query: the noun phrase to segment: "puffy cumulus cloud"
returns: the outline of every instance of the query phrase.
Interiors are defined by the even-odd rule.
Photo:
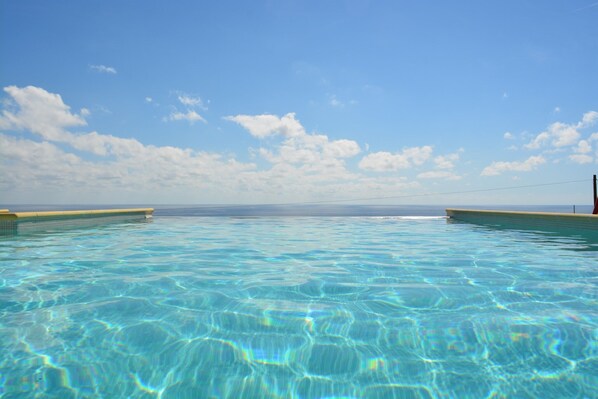
[[[164,202],[250,202],[297,201],[401,194],[406,189],[418,187],[418,183],[408,181],[404,178],[375,178],[352,172],[345,166],[345,160],[357,155],[361,150],[355,141],[343,139],[333,140],[324,134],[307,134],[292,113],[277,119],[273,130],[282,135],[282,142],[258,150],[272,161],[271,166],[260,170],[254,163],[239,162],[231,156],[175,147],[146,145],[135,139],[118,137],[93,131],[76,133],[68,129],[79,129],[87,124],[82,116],[73,113],[60,96],[35,87],[18,88],[10,87],[5,90],[10,100],[0,119],[0,191],[11,195],[3,197],[7,200],[30,199],[42,195],[47,201]],[[17,131],[34,132],[40,140],[17,136]]]
[[[420,165],[427,161],[431,157],[433,150],[431,146],[424,146],[420,147],[413,147],[405,148],[400,152],[396,153],[384,152],[377,152],[369,154],[363,158],[359,163],[359,167],[364,170],[380,172],[396,171],[400,169],[407,169],[415,165]]]
[[[503,136],[505,138],[503,139],[509,140],[513,140],[515,138],[513,134],[509,132],[505,132]]]
[[[598,121],[598,112],[594,111],[585,112],[580,121],[576,123],[570,124],[559,122],[552,123],[546,131],[540,133],[527,144],[523,147],[534,150],[548,147],[550,152],[558,153],[564,150],[569,151],[568,159],[573,162],[579,164],[585,164],[592,163],[595,159],[592,150],[592,142],[598,139],[598,133],[594,133],[585,138],[581,138],[585,130],[595,125]],[[561,161],[558,158],[556,162]]]
[[[594,111],[590,111],[588,112],[587,112],[583,115],[582,120],[579,124],[579,128],[584,128],[593,126],[598,120],[598,112]]]
[[[99,73],[112,74],[117,74],[117,72],[115,68],[109,66],[101,65],[90,65],[90,69],[94,71]]]
[[[534,139],[524,146],[525,148],[532,149],[537,149],[548,143],[557,148],[575,144],[580,137],[581,136],[576,125],[571,125],[559,122],[555,122],[549,126],[548,130],[537,135]]]
[[[345,139],[335,140],[331,142],[326,140],[322,147],[323,149],[323,154],[325,157],[338,158],[347,158],[352,157],[356,155],[360,152],[360,148],[358,144],[354,141]]]
[[[492,176],[499,175],[504,172],[509,172],[513,171],[520,172],[524,172],[531,171],[535,169],[540,165],[544,164],[547,160],[542,156],[531,156],[524,161],[502,162],[504,161],[494,162],[482,170],[481,176]]]
[[[574,153],[569,156],[569,159],[574,162],[580,164],[585,164],[593,162],[594,158],[590,153],[592,152],[592,147],[590,143],[594,134],[587,140],[580,140],[575,148],[573,149]]]
[[[68,128],[84,126],[87,124],[83,117],[89,113],[82,110],[82,114],[78,115],[71,112],[70,107],[64,104],[60,95],[50,93],[40,88],[29,86],[22,88],[14,86],[8,86],[3,89],[10,97],[8,108],[3,110],[0,119],[0,130],[9,130],[29,131],[49,140],[60,140],[66,136]]]
[[[438,156],[434,158],[434,163],[438,169],[452,169],[455,167],[455,163],[460,159],[460,154],[464,151],[461,149],[457,152],[445,155]]]
[[[167,146],[161,147],[139,145],[120,152],[114,151],[117,155],[97,161],[86,160],[50,142],[36,142],[32,140],[0,134],[0,157],[5,163],[2,168],[8,172],[0,179],[0,187],[15,192],[30,190],[34,186],[41,190],[46,189],[54,195],[61,195],[56,192],[73,190],[79,198],[87,196],[92,202],[97,194],[109,193],[118,198],[131,198],[135,201],[155,200],[156,196],[163,195],[165,201],[176,199],[215,200],[223,193],[230,194],[237,191],[237,183],[245,174],[254,170],[256,165],[239,163],[233,159],[225,159],[220,155]]]
[[[594,111],[589,111],[582,116],[582,120],[574,124],[569,124],[561,122],[555,122],[550,125],[547,130],[539,134],[527,144],[524,147],[528,149],[538,149],[544,146],[549,145],[556,148],[560,148],[574,145],[577,143],[581,136],[580,130],[593,126],[598,120],[598,112]]]
[[[278,170],[282,169],[300,171],[304,179],[308,175],[313,175],[311,181],[327,175],[328,184],[332,183],[328,178],[332,175],[336,179],[345,183],[358,177],[346,169],[345,160],[359,154],[361,150],[359,145],[354,141],[345,139],[335,140],[330,140],[328,136],[320,134],[308,134],[292,112],[281,117],[274,115],[244,115],[232,116],[225,118],[241,125],[253,136],[260,138],[276,135],[282,135],[283,141],[272,148],[261,147],[255,152],[264,159],[273,164],[273,169]],[[290,176],[297,173],[289,173]]]
[[[330,164],[343,165],[341,159],[353,157],[360,152],[360,147],[356,142],[349,140],[340,140],[330,141],[326,135],[309,135],[305,135],[289,138],[279,145],[276,151],[260,148],[258,152],[262,157],[272,163],[309,164]]]
[[[255,115],[244,115],[228,116],[223,119],[235,122],[247,130],[248,130],[251,135],[258,138],[263,138],[274,135],[279,134],[286,137],[295,137],[305,135],[305,130],[299,121],[295,117],[295,113],[289,113],[281,117],[269,114]]]
[[[577,147],[574,150],[574,152],[583,154],[588,153],[592,151],[592,147],[590,143],[586,140],[580,140],[578,143]]]
[[[16,110],[12,112],[4,109],[0,121],[0,130],[25,130],[36,134],[46,140],[59,143],[66,143],[75,149],[92,153],[96,155],[127,155],[133,153],[144,145],[134,139],[121,138],[109,135],[102,135],[96,132],[84,134],[75,134],[66,129],[83,126],[87,124],[82,116],[90,114],[85,107],[81,111],[81,115],[73,114],[59,95],[50,93],[42,89],[30,86],[23,88],[13,86],[5,88],[5,92],[9,94]]]
[[[85,126],[85,120],[79,115],[73,114],[60,96],[35,87],[16,88],[12,86],[5,89],[10,97],[10,110],[4,110],[0,119],[0,131],[25,130],[41,136],[42,142],[0,133],[0,167],[3,171],[0,181],[0,191],[7,192],[30,189],[41,185],[56,193],[57,181],[61,188],[93,192],[101,188],[149,193],[161,188],[174,187],[187,192],[197,189],[208,197],[217,193],[236,191],[236,184],[243,174],[255,170],[255,165],[251,163],[242,163],[222,155],[167,146],[159,147],[143,144],[134,138],[122,138],[95,132],[75,134],[66,128]],[[99,156],[99,160],[90,161],[85,152]],[[73,153],[72,149],[82,151],[80,155]],[[142,196],[136,200],[144,200]]]
[[[198,121],[206,123],[208,122],[200,115],[196,111],[192,110],[189,110],[185,113],[177,111],[170,114],[165,120],[172,121],[180,121],[184,120],[192,124]]]

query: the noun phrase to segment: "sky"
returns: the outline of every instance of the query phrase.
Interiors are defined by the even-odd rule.
[[[598,6],[596,0],[530,1],[299,1],[271,0],[206,2],[190,1],[0,1],[0,204],[268,204],[347,200],[364,204],[591,204],[591,178],[598,170]],[[504,187],[522,187],[503,191],[477,191]]]

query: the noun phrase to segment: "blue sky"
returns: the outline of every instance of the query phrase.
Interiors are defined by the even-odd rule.
[[[592,174],[598,172],[598,2],[594,1],[251,1],[196,2],[130,1],[0,1],[0,203],[277,203],[413,195],[586,179],[587,182],[499,192],[486,192],[356,202],[367,203],[488,204],[590,204]]]

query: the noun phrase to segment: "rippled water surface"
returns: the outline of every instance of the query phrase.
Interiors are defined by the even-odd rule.
[[[374,218],[231,218],[161,217],[150,223],[123,224],[34,235],[0,238],[0,398],[522,398],[598,398],[598,253],[581,239],[552,237],[532,232],[500,230],[437,219]]]

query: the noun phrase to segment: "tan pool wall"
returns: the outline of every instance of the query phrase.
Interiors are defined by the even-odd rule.
[[[114,209],[92,210],[62,211],[38,212],[10,212],[7,210],[0,210],[0,234],[11,234],[59,228],[74,227],[82,227],[88,225],[101,224],[151,218],[154,210],[153,208],[134,208],[130,209]]]

